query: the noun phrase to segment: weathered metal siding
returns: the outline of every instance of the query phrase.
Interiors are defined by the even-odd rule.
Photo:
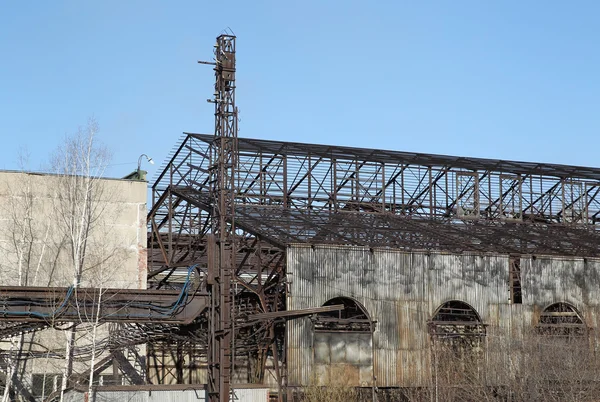
[[[378,387],[426,385],[431,377],[430,341],[426,324],[441,305],[449,300],[459,300],[473,307],[487,326],[487,344],[507,335],[518,338],[535,325],[543,308],[552,303],[564,301],[571,303],[584,315],[587,325],[595,327],[598,320],[595,306],[600,305],[600,264],[598,260],[569,259],[538,256],[521,257],[522,304],[511,304],[509,288],[509,256],[486,254],[457,254],[413,252],[355,247],[294,245],[288,249],[287,268],[290,291],[288,297],[288,310],[321,306],[333,297],[350,297],[362,304],[376,324],[373,340],[373,368]],[[307,384],[314,366],[314,339],[311,321],[307,318],[289,321],[287,337],[289,385]]]
[[[95,400],[105,402],[120,402],[124,401],[131,402],[202,402],[206,401],[205,390],[154,390],[150,391],[144,390],[118,391],[96,391]],[[70,402],[82,402],[92,400],[86,393],[81,393],[71,391],[65,397],[65,401]],[[253,402],[258,399],[240,399],[240,401],[246,401]]]
[[[266,388],[249,388],[245,389],[239,388],[234,388],[235,397],[230,400],[233,402],[269,402],[269,390]]]
[[[527,298],[531,299],[537,307],[541,309],[552,303],[559,301],[565,301],[571,303],[581,311],[584,309],[584,295],[588,286],[586,282],[585,267],[585,263],[584,259],[568,259],[558,258],[538,257],[531,260],[529,268],[523,274],[528,284],[533,285],[526,287]]]
[[[326,331],[320,331],[313,334],[314,369],[313,373],[316,377],[314,382],[320,385],[326,385],[338,382],[341,375],[345,381],[353,384],[359,384],[363,386],[367,386],[372,383],[372,356],[372,339],[370,333],[354,332],[343,333]]]
[[[96,392],[96,400],[104,402],[120,402],[124,401],[131,402],[206,402],[206,395],[204,390],[133,390],[122,390],[118,391],[100,390]],[[235,395],[231,397],[231,402],[268,402],[269,398],[269,392],[268,388],[234,388]],[[65,399],[66,402],[82,402],[91,400],[86,393],[71,391],[66,394]]]
[[[291,248],[288,253],[288,273],[291,284],[290,294],[294,294],[288,300],[288,309],[292,310],[320,306],[328,300],[338,296],[349,296],[354,298],[363,305],[372,317],[373,313],[378,310],[375,305],[376,300],[370,292],[377,289],[377,286],[365,286],[356,278],[360,278],[366,282],[373,282],[377,280],[372,273],[373,264],[369,261],[372,257],[370,253],[361,248],[345,248],[339,252],[321,253],[310,252],[310,246],[308,249],[303,248]],[[310,381],[314,362],[314,351],[312,324],[308,318],[301,318],[290,322],[288,329],[287,357],[288,361],[288,376],[290,385],[306,384]]]

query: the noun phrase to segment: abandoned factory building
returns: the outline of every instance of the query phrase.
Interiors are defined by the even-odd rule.
[[[232,171],[232,214],[235,218],[235,322],[238,327],[235,339],[234,381],[293,387],[308,385],[315,376],[324,385],[341,371],[352,385],[366,387],[418,387],[430,385],[435,372],[436,344],[466,345],[485,359],[499,359],[503,365],[511,358],[510,348],[502,349],[507,341],[514,345],[530,336],[587,336],[595,346],[600,310],[600,257],[597,224],[600,203],[600,169],[548,164],[457,157],[241,138],[235,140],[235,167]],[[186,134],[152,185],[154,204],[149,214],[149,287],[167,287],[187,265],[198,262],[210,277],[211,231],[211,168],[221,145],[212,135]],[[206,321],[198,321],[193,337],[179,337],[177,344],[157,341],[149,346],[149,376],[157,383],[206,381]]]

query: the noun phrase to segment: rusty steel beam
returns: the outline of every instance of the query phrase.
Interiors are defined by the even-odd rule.
[[[174,291],[82,288],[7,287],[0,287],[0,322],[12,322],[41,323],[49,325],[62,322],[132,322],[141,323],[145,322],[169,324],[189,324],[208,307],[208,294],[189,290]]]
[[[143,376],[139,374],[128,359],[124,355],[121,350],[115,350],[111,352],[114,360],[117,364],[122,372],[126,375],[130,382],[134,385],[144,385],[146,382]]]
[[[563,210],[573,204],[569,194],[557,191],[556,183],[571,183],[575,186],[595,185],[600,181],[600,170],[593,168],[456,157],[307,144],[239,138],[240,170],[237,175],[240,187],[243,191],[236,202],[246,204],[281,205],[302,210],[351,210],[356,203],[376,203],[373,207],[378,212],[382,205],[385,211],[443,220],[460,218],[455,208],[457,201],[465,194],[456,192],[456,177],[461,174],[474,174],[479,182],[479,216],[467,217],[496,221],[511,219],[532,223],[523,217],[533,218],[530,209],[536,207],[535,215],[549,222],[572,223],[562,218]],[[590,191],[586,196],[585,210],[577,211],[578,216],[587,212],[577,224],[594,224],[594,217],[598,212],[597,195]],[[218,145],[212,136],[200,134],[188,134],[186,143],[196,142],[198,149],[197,157]],[[515,199],[514,207],[500,202],[498,195],[505,195],[507,189],[500,184],[505,176],[518,177],[523,185],[513,186],[511,194]],[[190,179],[166,181],[165,177],[154,185],[157,190],[173,183],[191,183]],[[197,177],[204,177],[199,181],[206,181],[207,174],[199,172]],[[531,179],[534,187],[528,188]],[[198,165],[207,166],[199,160]]]
[[[248,321],[254,321],[269,320],[273,319],[282,318],[290,319],[302,317],[325,312],[339,311],[344,309],[344,305],[333,305],[329,306],[325,306],[316,308],[310,308],[298,310],[293,310],[277,311],[264,313],[260,313],[252,315],[248,317]]]
[[[230,398],[232,366],[233,362],[232,345],[234,326],[232,314],[232,278],[235,268],[236,257],[235,236],[235,209],[234,200],[236,192],[237,138],[237,108],[235,104],[236,54],[236,36],[227,34],[218,35],[214,50],[215,64],[215,84],[214,99],[208,100],[215,105],[215,122],[214,141],[219,145],[212,149],[208,174],[210,178],[211,228],[217,239],[218,257],[217,262],[218,266],[211,280],[207,281],[207,289],[210,295],[208,322],[209,335],[208,340],[208,399],[212,402],[228,402]]]

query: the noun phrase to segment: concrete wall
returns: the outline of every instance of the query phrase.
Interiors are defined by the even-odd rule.
[[[60,176],[6,171],[0,173],[0,281],[1,285],[54,286],[68,286],[73,283],[74,273],[67,219],[70,205],[65,199],[68,179]],[[146,244],[147,182],[113,179],[98,179],[92,198],[92,223],[87,241],[81,286],[141,289],[146,288],[146,269],[147,265]],[[31,343],[31,352],[42,358],[30,359],[27,367],[30,373],[60,374],[63,370],[64,360],[59,355],[64,352],[67,332],[51,329],[36,334],[34,340],[30,334],[26,336],[26,351]],[[91,332],[89,328],[78,333],[79,346],[91,343]],[[76,373],[85,370],[90,356],[80,359],[75,365]],[[107,335],[107,325],[102,325],[97,335],[100,340]],[[0,349],[10,350],[10,343],[0,343]]]
[[[0,172],[0,271],[0,280],[3,285],[60,286],[70,285],[73,281],[73,267],[68,229],[65,220],[70,217],[64,213],[67,208],[64,179],[58,176],[16,172]],[[145,288],[146,270],[146,182],[111,179],[100,179],[92,197],[93,221],[88,239],[82,286],[103,284],[110,287]],[[98,274],[100,270],[104,273],[103,278]],[[98,265],[101,260],[103,265]]]
[[[591,259],[521,256],[521,276],[523,291],[522,304],[512,304],[509,298],[509,256],[501,255],[449,254],[370,249],[359,247],[305,246],[299,245],[288,248],[287,261],[287,275],[290,283],[287,308],[291,310],[321,306],[333,297],[349,297],[361,304],[376,323],[373,335],[373,369],[378,387],[415,386],[427,385],[431,378],[430,340],[427,323],[443,303],[453,300],[459,300],[473,307],[487,326],[487,342],[503,336],[520,337],[535,326],[543,309],[554,302],[569,302],[581,312],[588,327],[597,328],[600,315],[600,261]],[[290,385],[306,385],[315,371],[321,370],[322,359],[314,361],[318,346],[322,350],[322,339],[316,336],[309,317],[290,321],[287,327],[287,360]],[[353,381],[353,385],[364,386],[372,384],[362,376]],[[335,344],[343,341],[342,336],[328,346],[335,348]]]

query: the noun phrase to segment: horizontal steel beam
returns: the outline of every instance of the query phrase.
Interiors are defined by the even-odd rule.
[[[0,287],[0,322],[39,322],[46,323],[71,322],[117,322],[189,324],[206,309],[208,302],[208,294],[184,288],[180,291],[156,290],[111,289],[59,287],[54,288],[34,287]]]
[[[304,316],[321,313],[335,311],[343,310],[345,305],[334,305],[315,308],[311,308],[295,310],[278,311],[272,312],[263,313],[255,314],[247,318],[250,321],[259,321],[280,318],[292,319],[297,318]]]

